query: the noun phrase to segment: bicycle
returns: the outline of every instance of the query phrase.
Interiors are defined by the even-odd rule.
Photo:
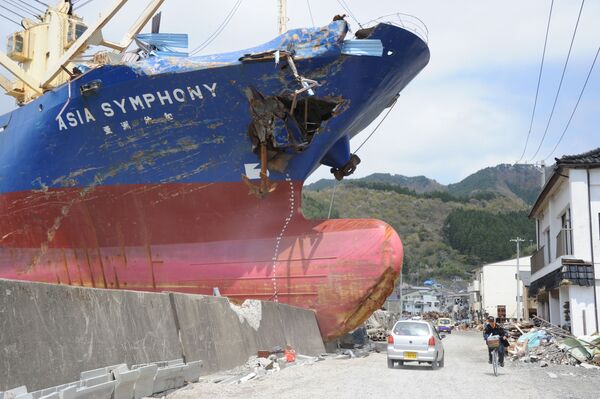
[[[500,337],[497,335],[492,335],[488,337],[486,342],[488,347],[493,349],[491,355],[492,353],[492,361],[493,371],[495,376],[498,376],[498,364],[499,366],[498,357],[498,349],[501,343],[500,341]]]

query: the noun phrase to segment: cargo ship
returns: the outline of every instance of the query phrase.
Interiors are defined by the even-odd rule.
[[[360,161],[350,150],[350,141],[395,102],[400,92],[429,62],[429,51],[425,36],[403,24],[377,21],[349,36],[349,23],[340,15],[323,27],[287,30],[267,43],[249,49],[214,55],[190,56],[179,48],[186,45],[186,35],[160,33],[154,20],[152,33],[140,33],[165,0],[152,0],[119,43],[103,38],[102,29],[128,0],[118,0],[94,24],[87,26],[66,0],[48,8],[38,21],[23,20],[24,29],[10,36],[7,54],[0,53],[0,62],[11,74],[12,80],[1,78],[0,84],[20,105],[0,118],[0,278],[113,289],[167,291],[226,296],[237,303],[249,298],[276,301],[315,310],[324,340],[331,340],[359,326],[391,294],[401,268],[403,255],[400,237],[389,224],[372,219],[306,220],[301,209],[303,181],[320,165],[327,165],[338,180],[352,173]],[[90,55],[91,46],[104,48]]]

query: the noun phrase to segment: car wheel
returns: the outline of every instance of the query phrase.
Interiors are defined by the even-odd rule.
[[[439,364],[437,360],[435,360],[431,362],[431,366],[432,370],[437,370],[439,366]]]
[[[400,365],[398,366],[404,366],[404,361],[402,360],[400,360],[396,362]]]
[[[439,368],[443,368],[444,366],[444,355],[441,360],[438,363]]]
[[[387,362],[388,368],[394,368],[394,361],[390,359],[387,359]]]

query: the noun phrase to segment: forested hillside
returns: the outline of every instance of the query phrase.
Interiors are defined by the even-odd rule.
[[[473,268],[485,263],[507,259],[515,255],[515,245],[508,240],[518,235],[529,240],[535,241],[534,224],[527,217],[531,201],[535,200],[540,187],[534,188],[538,177],[531,167],[508,169],[506,165],[498,165],[497,169],[469,176],[463,186],[451,185],[451,190],[426,177],[408,178],[398,175],[375,174],[363,179],[349,179],[337,185],[331,218],[376,218],[386,221],[396,229],[402,238],[405,249],[404,276],[415,278],[435,277],[442,280],[457,277],[466,277]],[[304,188],[302,210],[307,218],[326,218],[333,191],[333,180],[323,180]],[[477,181],[481,182],[483,188],[478,188]],[[401,185],[403,181],[408,182],[408,186]]]

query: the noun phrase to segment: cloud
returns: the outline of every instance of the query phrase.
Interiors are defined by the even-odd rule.
[[[550,3],[546,0],[507,0],[503,2],[463,0],[385,0],[371,1],[345,0],[358,19],[367,21],[396,11],[416,15],[428,25],[431,62],[403,92],[398,104],[378,132],[359,154],[364,159],[357,172],[360,177],[376,171],[414,175],[424,174],[446,183],[455,182],[480,168],[502,162],[514,162],[520,154],[527,133]],[[560,136],[598,44],[597,17],[600,13],[600,2],[587,1],[585,5],[565,82],[554,120],[540,155],[546,155]],[[552,23],[537,115],[528,155],[532,154],[541,137],[550,109],[579,8],[580,1],[555,1]],[[203,53],[223,52],[253,46],[272,39],[277,33],[277,4],[275,0],[245,0],[225,29]],[[194,48],[216,30],[237,0],[223,0],[218,2],[170,0],[164,2],[161,30],[165,32],[185,32],[190,34],[190,47]],[[582,152],[600,146],[599,124],[600,74],[596,71],[571,127],[557,154]],[[149,1],[130,0],[118,17],[103,32],[108,39],[118,40]],[[336,0],[319,1],[309,0],[316,25],[326,25],[335,14],[345,13]],[[306,1],[288,1],[289,27],[311,26],[311,21]],[[93,2],[79,10],[91,24],[108,2]],[[12,99],[6,96],[0,100],[0,114],[14,108]],[[0,37],[6,37],[16,26],[4,22],[0,27]],[[353,149],[375,126],[371,126],[352,141]],[[320,168],[310,179],[331,175],[326,168]],[[357,23],[349,19],[355,30]]]

